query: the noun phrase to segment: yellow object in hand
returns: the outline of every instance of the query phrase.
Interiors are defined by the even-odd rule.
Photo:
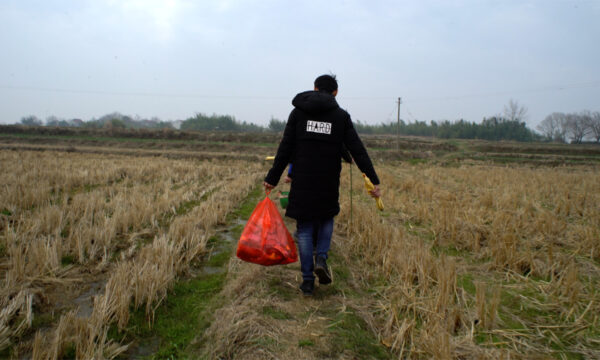
[[[373,191],[375,187],[369,178],[364,173],[362,174],[365,182],[365,187],[367,191],[367,192],[371,193],[371,191]],[[381,198],[380,197],[376,197],[375,200],[376,200],[377,208],[381,211],[385,210],[384,209],[384,206]]]

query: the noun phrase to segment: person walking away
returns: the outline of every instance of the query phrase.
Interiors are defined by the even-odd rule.
[[[381,196],[378,177],[366,150],[354,128],[349,114],[338,105],[335,98],[338,92],[338,84],[335,75],[321,75],[314,82],[314,91],[307,91],[297,94],[292,101],[294,108],[290,114],[272,166],[264,180],[263,184],[266,190],[274,188],[278,183],[283,171],[289,163],[293,164],[293,172],[286,215],[297,221],[297,237],[303,281],[300,287],[304,295],[312,295],[314,291],[315,272],[321,284],[329,284],[332,280],[327,263],[334,223],[334,218],[339,212],[339,189],[342,155],[344,146],[348,149],[359,169],[369,177],[375,186],[370,196],[376,197]],[[316,258],[313,260],[313,231],[316,235]]]

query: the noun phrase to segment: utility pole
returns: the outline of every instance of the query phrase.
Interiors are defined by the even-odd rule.
[[[398,97],[397,103],[398,102],[397,121],[397,150],[399,150],[400,146],[400,113],[401,97]]]

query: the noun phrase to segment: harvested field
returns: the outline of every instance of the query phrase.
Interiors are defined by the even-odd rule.
[[[0,181],[0,356],[10,358],[152,358],[319,359],[395,358],[428,359],[600,358],[600,294],[600,168],[594,148],[560,152],[562,145],[532,146],[406,138],[398,151],[388,139],[373,138],[367,141],[385,149],[371,151],[383,185],[385,211],[378,212],[372,199],[366,196],[359,171],[344,166],[340,191],[341,214],[337,217],[331,262],[335,283],[318,287],[315,298],[303,298],[297,287],[300,281],[299,263],[267,268],[241,262],[231,255],[245,219],[262,194],[256,191],[269,166],[261,158],[274,152],[277,144],[227,143],[217,145],[145,139],[138,148],[131,141],[58,138],[47,142],[39,133],[34,140],[4,135],[0,141]],[[286,220],[291,232],[296,223]],[[211,273],[198,270],[206,265]]]
[[[384,197],[386,211],[377,213],[373,200],[365,196],[358,172],[354,171],[353,181],[355,193],[351,218],[348,193],[342,196],[342,212],[336,219],[338,237],[334,238],[332,265],[335,281],[331,287],[318,287],[316,299],[302,299],[295,288],[300,281],[299,268],[262,268],[232,260],[229,285],[224,294],[233,292],[244,295],[235,297],[214,316],[222,320],[214,323],[208,333],[213,345],[208,353],[210,358],[288,358],[280,354],[307,358],[416,358],[429,359],[598,358],[600,354],[599,305],[600,256],[598,252],[600,231],[600,173],[598,168],[554,168],[504,167],[479,164],[452,168],[428,165],[392,166],[380,164],[378,170],[386,191]],[[376,337],[346,333],[344,340],[336,337],[350,318],[372,332]],[[342,188],[350,189],[347,166],[343,174]]]
[[[130,303],[135,308],[144,307],[150,320],[155,307],[161,303],[176,276],[185,272],[190,264],[206,252],[206,242],[216,227],[246,194],[255,186],[258,179],[260,164],[235,161],[216,162],[102,155],[86,155],[57,152],[5,152],[0,152],[2,167],[8,170],[2,174],[1,231],[2,290],[0,296],[3,311],[0,320],[0,343],[5,350],[10,345],[14,356],[32,351],[35,358],[54,358],[64,356],[72,346],[78,358],[118,355],[123,349],[106,339],[107,331],[112,322],[124,327],[128,322]],[[88,298],[89,316],[80,316],[81,311],[73,306],[93,281],[104,284],[94,298]],[[27,341],[32,329],[38,330],[32,343]],[[35,324],[37,318],[45,319],[43,324]]]
[[[597,358],[600,354],[597,313],[600,309],[598,302],[600,218],[600,168],[541,168],[468,165],[452,168],[420,165],[411,167],[380,166],[381,179],[388,189],[385,196],[387,209],[383,217],[374,216],[370,198],[358,203],[354,210],[355,219],[349,229],[348,248],[359,260],[361,280],[376,290],[380,297],[378,331],[383,342],[395,350],[416,357],[456,358],[461,357],[511,358],[536,356]],[[340,215],[340,223],[349,216],[346,212]]]

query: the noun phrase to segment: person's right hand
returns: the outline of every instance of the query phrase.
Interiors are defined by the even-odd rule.
[[[265,191],[267,191],[272,190],[275,186],[272,185],[266,182],[263,182],[263,187],[264,185]]]
[[[292,178],[290,176],[286,176],[284,179],[285,184],[286,183],[290,183],[292,182]]]

